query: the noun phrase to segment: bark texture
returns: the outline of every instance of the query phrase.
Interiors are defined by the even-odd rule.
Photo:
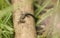
[[[22,14],[28,13],[33,14],[34,14],[33,11],[34,13],[33,8],[33,0],[12,0],[13,8],[14,8],[13,15],[13,20],[15,32],[15,38],[36,38],[36,33],[35,28],[34,24],[35,26],[34,20],[31,16],[27,17],[23,20],[25,20],[25,23],[21,23],[20,20],[22,18],[19,18],[24,16]],[[23,16],[21,16],[21,15],[22,15]]]

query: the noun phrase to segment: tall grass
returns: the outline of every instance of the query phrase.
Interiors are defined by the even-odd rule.
[[[39,15],[41,13],[41,11],[43,11],[45,9],[45,7],[47,7],[49,3],[50,4],[51,3],[51,0],[46,0],[45,4],[42,6],[38,4],[36,2],[35,5],[38,8],[35,10],[35,16],[36,18],[38,17],[38,20],[37,19],[36,26],[41,26],[39,25],[42,21],[45,20],[46,18],[49,17],[50,15],[53,15],[54,13],[55,15],[58,14],[57,12],[59,11],[56,11],[57,9],[60,9],[60,8],[58,8],[60,3],[60,0],[57,0],[54,6],[55,7],[49,10],[44,14],[43,15]],[[52,36],[47,34],[47,35],[45,34],[45,36],[43,35],[40,36],[40,35],[37,36],[37,38],[45,38],[46,35],[46,38],[59,38],[59,35],[57,34]],[[49,29],[48,30],[52,29],[53,30],[53,27],[54,27],[53,25],[55,25],[56,22],[54,21],[54,22],[52,22],[51,28]],[[55,19],[53,19],[57,21],[57,18]],[[55,14],[55,11],[56,11],[56,14]],[[57,15],[58,16],[58,15]]]
[[[13,38],[14,31],[13,27],[12,16],[12,10],[11,5],[9,1],[10,0],[0,0],[0,38]]]

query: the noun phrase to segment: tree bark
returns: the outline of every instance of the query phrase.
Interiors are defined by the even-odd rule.
[[[34,24],[35,26],[34,20],[31,16],[27,17],[23,20],[25,20],[25,23],[22,23],[20,22],[21,18],[19,18],[24,16],[22,14],[28,13],[33,14],[34,14],[33,11],[34,13],[33,8],[33,0],[12,0],[13,8],[14,9],[13,14],[13,20],[15,32],[15,38],[36,38],[36,33],[35,28]],[[21,16],[21,15],[22,15],[22,16]]]

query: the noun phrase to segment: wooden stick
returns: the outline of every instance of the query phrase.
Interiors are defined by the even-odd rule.
[[[25,18],[26,19],[22,19],[26,22],[25,23],[21,23],[20,21],[22,16],[23,17],[25,13],[35,14],[32,12],[34,12],[33,9],[33,0],[12,0],[13,8],[14,9],[13,14],[13,20],[15,32],[15,38],[36,38],[36,33],[35,28],[34,24],[35,25],[34,19],[30,16]]]

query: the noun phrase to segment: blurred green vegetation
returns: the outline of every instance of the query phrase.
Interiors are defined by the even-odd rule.
[[[13,27],[12,14],[12,7],[9,1],[10,0],[0,0],[0,38],[13,38],[14,36],[14,31]]]

